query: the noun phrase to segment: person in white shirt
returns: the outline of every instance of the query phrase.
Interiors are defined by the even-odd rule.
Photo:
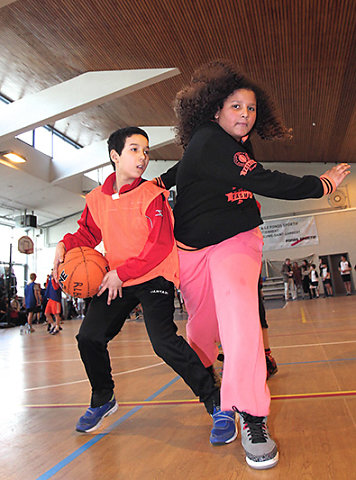
[[[331,277],[328,265],[326,260],[322,258],[320,258],[320,262],[319,266],[320,276],[322,280],[324,288],[324,291],[325,297],[332,296],[333,294],[333,289],[331,283]]]
[[[314,264],[312,264],[310,270],[310,287],[312,294],[313,298],[319,298],[319,287],[318,274],[316,270],[316,265]]]
[[[351,265],[350,263],[345,256],[341,256],[341,260],[339,263],[339,269],[346,291],[346,295],[351,295]]]

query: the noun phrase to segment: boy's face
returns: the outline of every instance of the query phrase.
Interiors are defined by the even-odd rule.
[[[111,158],[115,164],[115,169],[119,176],[128,183],[132,183],[135,179],[140,178],[146,169],[149,161],[149,148],[148,141],[143,135],[135,134],[126,138],[125,144],[120,155],[115,150],[111,150],[110,155]]]

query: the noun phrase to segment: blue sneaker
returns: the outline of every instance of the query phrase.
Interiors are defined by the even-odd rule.
[[[90,432],[96,430],[101,424],[103,419],[117,411],[118,405],[114,397],[110,401],[99,407],[89,407],[83,416],[81,416],[76,426],[76,431],[81,432]]]
[[[236,423],[235,418],[235,411],[221,411],[219,407],[215,407],[212,415],[213,421],[213,426],[210,437],[210,443],[215,446],[229,443],[235,440],[238,432]]]

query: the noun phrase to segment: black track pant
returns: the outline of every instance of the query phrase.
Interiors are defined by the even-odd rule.
[[[258,293],[259,309],[259,313],[260,323],[262,328],[268,328],[268,324],[266,318],[266,313],[264,305],[264,303],[261,292],[261,286],[259,282],[258,287]]]
[[[123,297],[114,299],[109,307],[107,303],[107,291],[99,297],[95,296],[91,302],[77,336],[78,346],[92,389],[91,407],[96,407],[104,404],[112,397],[114,386],[107,344],[119,333],[127,317],[134,307],[141,303],[146,327],[151,343],[156,354],[160,357],[176,372],[180,375],[205,405],[208,412],[212,413],[214,404],[219,406],[219,389],[215,386],[214,381],[201,362],[198,356],[183,338],[177,335],[177,328],[173,320],[174,308],[174,285],[161,276],[141,284],[123,288]]]
[[[304,293],[308,293],[311,300],[312,297],[312,294],[310,290],[310,280],[308,276],[304,276],[302,279],[302,285]]]

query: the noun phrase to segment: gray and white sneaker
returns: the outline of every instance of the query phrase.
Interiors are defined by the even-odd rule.
[[[268,469],[274,467],[278,462],[279,454],[274,440],[270,437],[267,425],[267,417],[261,417],[253,416],[244,412],[240,412],[236,409],[239,414],[240,419],[241,441],[246,454],[246,461],[249,466],[255,469]]]

